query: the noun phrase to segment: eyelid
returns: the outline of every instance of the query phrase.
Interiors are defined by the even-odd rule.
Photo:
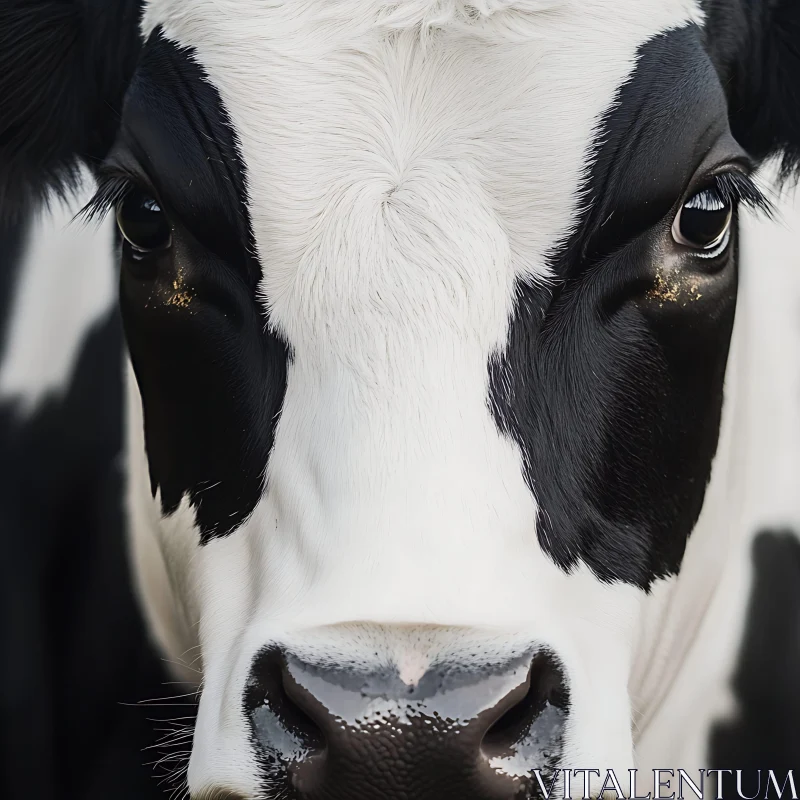
[[[711,171],[726,170],[732,167],[748,175],[752,175],[756,171],[758,167],[757,163],[750,158],[747,154],[743,151],[733,156],[722,160],[711,169]]]
[[[699,168],[693,175],[680,201],[681,207],[694,195],[714,185],[717,176],[735,171],[749,179],[755,171],[756,167],[745,154],[722,159],[709,166]]]
[[[117,150],[111,152],[106,159],[100,166],[99,171],[100,177],[116,180],[124,180],[162,202],[158,191],[144,169],[140,167],[137,161],[126,152]]]

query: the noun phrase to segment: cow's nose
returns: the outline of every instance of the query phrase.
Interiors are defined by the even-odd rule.
[[[559,760],[563,727],[567,715],[568,699],[562,672],[553,656],[539,652],[499,666],[472,668],[454,664],[436,664],[414,682],[405,682],[394,667],[368,671],[332,665],[319,666],[273,649],[257,658],[246,700],[255,738],[262,751],[268,785],[282,783],[303,800],[340,800],[406,799],[509,800],[535,787],[535,769],[548,784]]]

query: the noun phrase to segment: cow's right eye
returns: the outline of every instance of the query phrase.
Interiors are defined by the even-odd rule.
[[[701,251],[700,255],[707,258],[719,254],[725,247],[729,239],[733,210],[733,204],[730,198],[721,193],[716,186],[711,186],[696,193],[685,202],[674,221],[673,234],[675,241],[696,251]]]
[[[172,229],[168,219],[157,200],[134,187],[125,196],[117,208],[116,215],[118,225],[122,235],[130,245],[135,256],[141,257],[151,252],[165,249],[171,245]]]

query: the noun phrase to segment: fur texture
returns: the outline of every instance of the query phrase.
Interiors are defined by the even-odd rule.
[[[705,0],[704,4],[708,17],[707,27],[709,48],[716,61],[729,98],[732,131],[745,148],[758,160],[778,153],[781,158],[781,178],[786,179],[800,168],[800,4],[793,0]]]
[[[137,23],[140,12],[141,0],[121,0],[112,4],[103,0],[5,0],[0,7],[0,97],[3,109],[0,121],[0,217],[14,218],[36,202],[45,200],[51,191],[64,195],[64,189],[79,183],[78,160],[84,160],[95,166],[105,156],[116,132],[124,91],[135,64],[139,46]]]
[[[796,3],[708,2],[704,12],[689,0],[462,2],[151,0],[142,23],[157,49],[162,32],[181,70],[153,69],[133,82],[118,148],[172,216],[174,248],[156,265],[157,285],[123,259],[123,307],[137,375],[129,375],[128,486],[133,554],[150,626],[170,659],[202,665],[204,689],[188,778],[195,793],[221,786],[254,798],[273,784],[255,750],[242,698],[255,655],[271,644],[369,667],[389,661],[412,671],[433,652],[479,665],[515,647],[546,646],[565,664],[572,704],[564,742],[564,762],[626,769],[666,758],[703,766],[703,734],[725,703],[707,687],[725,687],[743,614],[722,626],[739,595],[745,523],[743,487],[754,477],[759,410],[740,416],[748,389],[753,316],[740,315],[726,385],[721,439],[700,511],[707,470],[688,475],[692,489],[659,491],[676,509],[690,508],[679,549],[669,542],[665,570],[635,555],[643,574],[626,573],[625,552],[650,546],[615,517],[611,549],[588,527],[590,550],[553,560],[553,542],[572,522],[543,525],[542,457],[559,466],[544,476],[560,491],[585,480],[609,519],[632,498],[651,515],[636,463],[653,437],[633,390],[652,387],[663,448],[695,445],[673,410],[682,402],[698,413],[687,386],[720,369],[720,353],[698,345],[710,334],[725,337],[736,285],[724,282],[714,305],[715,275],[702,275],[704,304],[687,311],[675,298],[682,290],[643,268],[686,266],[666,245],[674,213],[697,165],[694,154],[658,148],[658,132],[672,143],[679,113],[710,111],[682,82],[710,80],[693,66],[675,82],[680,90],[647,115],[644,101],[660,96],[636,80],[644,45],[707,22],[706,45],[727,90],[732,130],[756,159],[783,150],[785,175],[798,161]],[[9,105],[2,137],[4,215],[71,177],[77,160],[100,158],[108,148],[135,49],[131,5],[114,32],[85,6],[35,2],[4,8],[0,88]],[[641,344],[660,324],[676,354],[689,346],[701,359],[667,362],[667,373],[682,389],[677,402],[641,369],[619,375],[620,357],[593,361],[622,306],[628,364],[665,355]],[[524,399],[555,372],[526,369],[547,313],[561,386],[534,459],[521,422],[534,431]],[[611,474],[591,473],[585,451],[567,446],[576,430],[590,435],[594,460],[604,444],[630,460]],[[516,360],[494,377],[506,403],[500,425],[490,403],[490,367],[513,348]],[[646,326],[619,286],[649,286],[653,306]],[[676,741],[676,708],[695,710],[701,734]],[[226,504],[203,503],[215,489],[196,469],[221,468]],[[602,125],[628,116],[653,123],[633,136],[625,125],[607,137]],[[714,454],[717,415],[704,412],[703,458]],[[703,631],[717,634],[712,669],[701,641]],[[590,314],[553,313],[588,297]],[[683,544],[699,512],[683,569],[675,576]],[[32,66],[26,47],[36,45],[46,54]],[[247,455],[247,483],[235,469]],[[170,302],[180,286],[188,305]],[[614,407],[601,392],[614,387]]]

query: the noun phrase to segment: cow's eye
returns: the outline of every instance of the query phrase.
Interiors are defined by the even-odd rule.
[[[172,232],[167,216],[162,210],[157,200],[138,189],[132,188],[117,207],[116,216],[118,225],[123,236],[131,246],[136,254],[141,255],[170,247]]]
[[[696,250],[700,256],[709,258],[717,255],[725,249],[729,240],[733,208],[731,199],[724,196],[717,187],[712,185],[695,193],[683,204],[676,217],[672,227],[673,237],[677,243]]]

